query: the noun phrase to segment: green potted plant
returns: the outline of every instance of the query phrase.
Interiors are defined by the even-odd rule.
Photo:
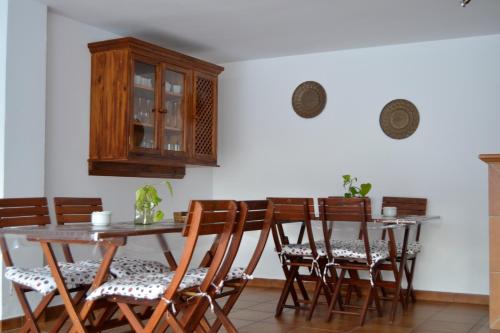
[[[367,195],[370,191],[372,187],[372,183],[363,183],[358,186],[356,184],[358,180],[357,177],[353,177],[350,175],[343,175],[343,186],[345,191],[344,196],[345,198],[362,197],[366,197]]]
[[[134,224],[150,224],[161,221],[164,217],[164,212],[157,208],[162,200],[159,196],[155,186],[160,184],[147,184],[136,190],[135,203],[135,215]],[[160,183],[166,185],[168,189],[171,196],[173,195],[173,189],[171,183],[167,180],[165,180]]]

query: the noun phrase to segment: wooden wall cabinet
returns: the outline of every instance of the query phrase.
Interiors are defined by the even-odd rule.
[[[223,71],[222,67],[148,43],[130,37],[88,44],[91,54],[91,104],[89,164],[89,174],[98,175],[148,177],[183,178],[186,164],[213,166],[217,166],[217,86],[218,75]]]

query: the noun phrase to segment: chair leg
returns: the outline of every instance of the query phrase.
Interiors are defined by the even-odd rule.
[[[351,279],[357,280],[361,279],[359,277],[358,271],[354,270],[349,270],[349,275]],[[356,295],[358,298],[362,298],[362,293],[360,288],[356,285],[352,286],[351,287],[351,293],[353,289],[356,293]]]
[[[363,326],[365,322],[368,309],[368,308],[371,303],[373,298],[373,294],[375,289],[374,287],[371,287],[369,293],[366,298],[361,309],[360,316],[360,326]]]
[[[69,316],[65,309],[63,310],[56,322],[53,325],[49,331],[49,333],[54,333],[59,332],[62,327],[69,318]],[[74,298],[74,302],[75,304],[79,304],[82,300],[85,295],[87,290],[81,290],[76,294]]]
[[[238,333],[238,330],[228,318],[224,312],[216,302],[214,304],[214,310],[219,320],[220,319],[222,323],[222,324],[227,332],[230,333]]]
[[[412,258],[410,268],[406,267],[405,268],[405,274],[407,282],[407,289],[405,297],[406,297],[406,302],[407,304],[410,302],[410,298],[412,303],[416,303],[416,298],[412,283],[413,283],[414,271],[416,262],[416,258]]]
[[[316,283],[314,292],[312,300],[310,304],[310,306],[306,320],[309,321],[311,320],[313,314],[319,300],[320,295],[323,288],[323,284],[321,280],[317,280]],[[321,279],[320,276],[319,279]]]
[[[332,297],[331,301],[329,305],[329,309],[328,313],[327,322],[330,322],[333,317],[333,312],[335,309],[335,305],[338,301],[340,293],[342,283],[345,277],[346,271],[347,270],[341,269],[341,274],[340,272],[339,278],[335,287],[334,293]]]
[[[291,291],[295,279],[298,271],[298,266],[292,266],[289,272],[285,285],[283,289],[278,303],[276,309],[275,317],[276,317],[280,316],[282,312],[289,294]]]
[[[297,294],[294,284],[292,284],[292,286],[290,290],[290,293],[292,297],[292,300],[294,304],[294,306],[299,307],[300,305]],[[290,274],[290,270],[286,264],[283,264],[282,268],[285,276],[285,278],[287,281],[289,277],[291,273]],[[284,258],[283,260],[285,260]]]
[[[247,283],[247,281],[245,280],[241,282],[242,284],[235,293],[231,294],[227,300],[226,301],[222,309],[223,313],[227,316],[228,315],[243,291]],[[218,332],[222,324],[220,319],[216,318],[209,332],[212,333]]]
[[[55,295],[55,292],[53,292],[49,294],[45,296],[44,296],[33,313],[34,319],[38,320],[50,302],[51,302]],[[19,333],[27,333],[30,331],[31,323],[27,321],[26,321],[23,326],[20,330]]]
[[[201,328],[200,332],[201,331],[204,332],[208,332],[210,330],[210,326],[208,321],[206,317],[204,315],[203,317],[200,321],[199,328]],[[214,305],[215,307],[215,303],[214,301]]]
[[[383,308],[381,304],[381,302],[379,297],[378,292],[376,287],[373,287],[373,299],[375,303],[376,309],[379,317],[382,317],[383,315]]]
[[[37,321],[31,309],[26,297],[25,293],[22,291],[20,286],[16,284],[14,284],[14,289],[17,295],[17,297],[21,305],[22,309],[24,313],[26,322],[24,326],[26,326],[31,333],[39,333],[41,332],[39,327],[38,326]]]

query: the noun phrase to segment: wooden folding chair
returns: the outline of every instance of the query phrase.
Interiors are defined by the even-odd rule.
[[[5,238],[0,235],[0,245],[6,270],[6,277],[11,281],[25,316],[26,321],[20,331],[24,333],[28,332],[35,333],[41,332],[39,327],[37,321],[56,295],[58,295],[55,284],[48,266],[30,269],[21,268],[14,266]],[[41,226],[50,224],[49,212],[46,198],[39,197],[35,198],[22,198],[0,199],[0,227]],[[69,290],[76,293],[72,300],[76,305],[82,300],[90,284],[80,285],[75,285]],[[27,300],[26,294],[30,292],[37,292],[42,294],[42,298],[33,312]],[[51,332],[57,332],[68,318],[66,311],[63,311],[56,322],[51,328]],[[72,279],[69,275],[72,267],[65,265],[60,268],[65,279]]]
[[[307,318],[311,319],[320,295],[322,291],[329,303],[331,293],[321,274],[329,261],[325,250],[324,241],[315,242],[311,220],[314,215],[314,203],[312,198],[267,198],[272,204],[272,233],[275,246],[280,258],[286,281],[277,305],[275,316],[280,316],[284,308],[302,309],[302,304],[309,304]],[[300,223],[300,228],[296,242],[291,244],[284,227],[293,223]],[[304,285],[307,280],[315,283],[314,298],[310,298]],[[285,304],[290,294],[294,305]],[[296,282],[302,297],[300,300],[295,287]],[[299,268],[306,268],[308,273],[301,273]],[[303,243],[305,233],[308,243]],[[326,232],[324,223],[322,224],[324,233]]]
[[[242,201],[238,203],[239,208],[238,215],[238,230],[234,233],[227,256],[221,268],[217,281],[223,281],[223,285],[218,285],[212,296],[216,319],[210,326],[206,320],[201,322],[204,331],[213,333],[218,332],[223,324],[227,332],[237,332],[236,328],[231,323],[228,316],[244,289],[252,275],[260,259],[265,247],[270,232],[272,220],[272,209],[268,209],[268,201],[264,200],[254,200],[252,201]],[[252,231],[260,231],[260,235],[254,251],[246,267],[232,267],[233,262],[241,243],[243,234]],[[217,249],[218,240],[215,240],[211,248],[206,254],[202,263],[206,264],[210,262],[209,258],[213,257],[212,253]],[[225,303],[222,307],[218,304],[220,299],[224,299]],[[203,310],[198,312],[198,316],[203,315]]]
[[[377,289],[382,286],[395,288],[395,282],[386,282],[379,279],[381,269],[390,269],[382,266],[385,260],[390,259],[390,268],[394,274],[398,273],[395,258],[396,252],[393,233],[388,233],[391,239],[389,248],[380,244],[370,244],[367,222],[368,215],[364,198],[358,198],[329,197],[317,199],[321,218],[323,221],[359,223],[361,239],[343,240],[330,239],[330,246],[325,248],[330,251],[333,261],[329,265],[330,271],[340,269],[334,288],[333,295],[329,304],[328,322],[332,319],[334,313],[340,313],[360,316],[360,325],[364,324],[369,306],[374,302],[378,314],[382,317],[382,309]],[[339,311],[335,308],[340,299],[342,285],[361,287],[367,287],[369,291],[359,312],[348,311],[340,307]],[[357,275],[350,272],[367,271],[371,279],[362,279]],[[344,307],[354,307],[345,302]],[[349,278],[345,277],[349,272]]]
[[[103,284],[89,295],[88,300],[94,300],[105,297],[112,302],[116,302],[135,332],[146,333],[152,332],[156,329],[161,332],[170,327],[176,332],[192,332],[191,326],[196,328],[200,322],[182,322],[178,318],[176,309],[182,308],[184,313],[191,313],[191,307],[197,308],[203,306],[205,301],[210,303],[209,292],[213,285],[227,251],[236,223],[237,205],[235,201],[221,200],[211,201],[191,201],[183,236],[187,238],[182,255],[176,270],[168,273],[138,274],[134,276],[114,279]],[[198,276],[186,276],[199,236],[204,235],[218,235],[221,234],[218,248],[207,270]],[[145,305],[154,309],[150,318],[144,325],[134,311],[134,306]],[[160,321],[165,318],[164,323]]]
[[[90,223],[92,211],[103,211],[102,198],[66,197],[55,197],[54,200],[57,224],[62,225],[73,223]],[[110,273],[116,277],[121,277],[139,273],[160,273],[176,268],[176,262],[168,247],[162,235],[156,235],[169,266],[163,264],[157,261],[133,258],[122,256],[114,259],[110,267]],[[69,262],[74,262],[73,256],[70,248],[68,244],[62,244],[65,259]],[[105,255],[102,247],[99,247],[101,255]],[[100,261],[96,261],[97,265],[100,265]]]
[[[389,197],[388,197],[384,196],[382,202],[382,211],[384,207],[396,207],[398,215],[402,216],[409,215],[417,215],[419,216],[426,215],[427,209],[427,198]],[[407,251],[407,266],[404,267],[407,284],[407,288],[405,294],[406,302],[413,301],[411,302],[416,302],[415,292],[412,285],[414,276],[416,260],[419,252],[421,251],[420,237],[421,233],[421,224],[417,224],[414,241],[408,242]],[[397,247],[397,261],[401,262],[401,251],[402,253],[401,243],[398,242]],[[385,240],[386,236],[385,230],[382,234],[382,240]]]

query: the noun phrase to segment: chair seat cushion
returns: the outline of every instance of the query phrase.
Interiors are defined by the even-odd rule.
[[[332,250],[334,258],[338,258],[357,259],[365,260],[367,259],[364,242],[363,240],[332,240]],[[375,242],[370,245],[370,250],[371,260],[373,264],[386,259],[389,257],[389,253],[387,245],[382,243]]]
[[[152,300],[161,298],[162,296],[169,286],[176,272],[174,271],[163,273],[146,273],[123,277],[110,280],[94,290],[87,298],[89,300],[94,300],[108,296],[117,296],[132,297],[138,299],[147,299]],[[178,290],[199,286],[200,280],[191,276],[185,276],[179,286]]]
[[[291,256],[297,256],[312,257],[313,255],[311,248],[308,242],[303,244],[288,244],[283,246],[281,253]],[[324,242],[316,242],[316,249],[319,256],[327,256],[326,249]]]
[[[407,249],[407,254],[409,257],[413,257],[420,253],[422,249],[422,247],[421,243],[417,242],[408,242]],[[402,252],[402,247],[403,247],[401,242],[397,242],[397,256],[401,258]],[[378,240],[373,243],[379,244],[379,246],[387,246],[388,248],[388,241],[386,240]]]
[[[138,259],[126,257],[119,257],[114,259],[110,267],[110,271],[113,276],[118,277],[125,277],[143,273],[164,273],[170,271],[169,267],[159,262],[150,260]]]
[[[334,240],[332,243],[332,253],[334,257],[340,257],[358,259],[366,259],[364,243],[362,240]],[[377,240],[371,243],[370,253],[371,251],[372,263],[389,257],[388,240]],[[312,251],[309,244],[305,243],[306,244],[290,244],[282,246],[282,253],[293,256],[297,256],[312,257]],[[422,250],[422,245],[418,242],[409,242],[407,248],[407,254],[410,258],[415,256]],[[324,242],[318,241],[316,244],[317,252],[319,256],[326,256],[326,248]],[[397,254],[400,258],[402,251],[402,243],[397,242]]]
[[[40,292],[43,296],[57,289],[55,281],[48,266],[27,269],[13,266],[6,268],[5,278],[13,282]],[[94,261],[90,260],[76,263],[58,263],[62,275],[66,283],[67,288],[71,289],[83,285],[90,285],[93,281],[99,266],[99,261]]]
[[[186,276],[196,279],[200,282],[198,283],[201,284],[201,283],[205,277],[206,273],[208,272],[208,268],[203,267],[201,268],[197,268],[191,269],[187,271]],[[233,280],[236,279],[240,279],[244,277],[244,270],[246,270],[242,267],[232,267],[225,279],[225,281]]]
[[[52,276],[49,266],[33,268],[22,268],[13,266],[6,269],[5,277],[9,280],[39,292],[45,295],[57,289],[55,281]],[[91,285],[102,262],[101,260],[86,260],[73,263],[58,263],[60,269],[66,283],[67,288],[72,289],[84,285]],[[110,267],[111,274],[115,277],[124,277],[142,273],[162,273],[170,271],[168,267],[158,262],[149,260],[137,259],[125,257],[115,258]]]

